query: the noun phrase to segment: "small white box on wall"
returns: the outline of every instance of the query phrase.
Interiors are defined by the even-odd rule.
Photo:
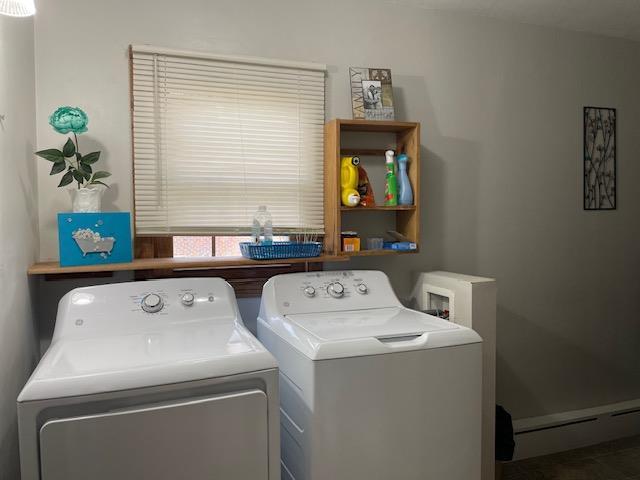
[[[495,476],[495,375],[496,353],[496,298],[497,292],[495,279],[473,276],[441,271],[420,273],[410,299],[415,309],[422,310],[437,310],[450,321],[474,329],[483,338],[483,349],[482,360],[483,364],[482,429],[482,480],[494,480]]]

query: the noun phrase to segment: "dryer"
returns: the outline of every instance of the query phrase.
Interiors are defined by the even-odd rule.
[[[425,480],[476,480],[480,478],[481,446],[481,338],[472,330],[426,314],[407,309],[398,301],[385,274],[375,271],[342,271],[288,274],[273,277],[264,286],[258,324],[258,337],[279,361],[280,378],[282,478],[299,480]]]
[[[75,289],[60,300],[52,343],[18,398],[18,409],[22,480],[102,480],[177,479],[202,480],[214,478],[224,480],[250,479],[276,480],[280,479],[278,383],[277,362],[243,325],[231,285],[218,278],[191,278],[125,283]]]

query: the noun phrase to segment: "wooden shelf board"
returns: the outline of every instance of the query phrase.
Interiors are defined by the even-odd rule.
[[[340,208],[342,212],[351,211],[357,212],[364,211],[411,211],[416,209],[416,205],[407,205],[405,206],[384,206],[362,207],[349,207],[341,206]]]
[[[383,121],[338,119],[336,121],[338,122],[342,131],[371,132],[387,132],[394,133],[401,132],[413,129],[419,124],[415,122]]]
[[[185,258],[167,258],[135,259],[129,263],[124,263],[62,267],[56,262],[43,262],[32,265],[28,270],[28,275],[44,275],[78,273],[147,270],[210,269],[232,267],[252,267],[266,265],[285,265],[297,263],[316,263],[345,261],[349,259],[341,255],[322,255],[318,257],[269,260],[260,261],[247,259],[242,257]]]
[[[341,155],[348,156],[356,156],[365,157],[369,156],[384,157],[385,153],[388,149],[382,149],[360,148],[340,148]]]
[[[392,255],[403,254],[418,253],[420,250],[410,250],[406,251],[386,249],[377,249],[375,250],[363,250],[356,252],[342,252],[343,256],[351,257],[358,256],[377,256]]]

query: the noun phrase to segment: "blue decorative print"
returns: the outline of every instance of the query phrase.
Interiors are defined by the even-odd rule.
[[[100,213],[58,213],[59,252],[61,266],[74,266],[132,262],[132,251],[130,221],[130,212],[102,212]]]

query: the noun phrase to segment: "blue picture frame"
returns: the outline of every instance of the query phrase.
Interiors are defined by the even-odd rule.
[[[58,213],[59,252],[60,266],[72,266],[93,265],[131,262],[133,257],[130,218],[130,212],[101,212],[97,213]]]

